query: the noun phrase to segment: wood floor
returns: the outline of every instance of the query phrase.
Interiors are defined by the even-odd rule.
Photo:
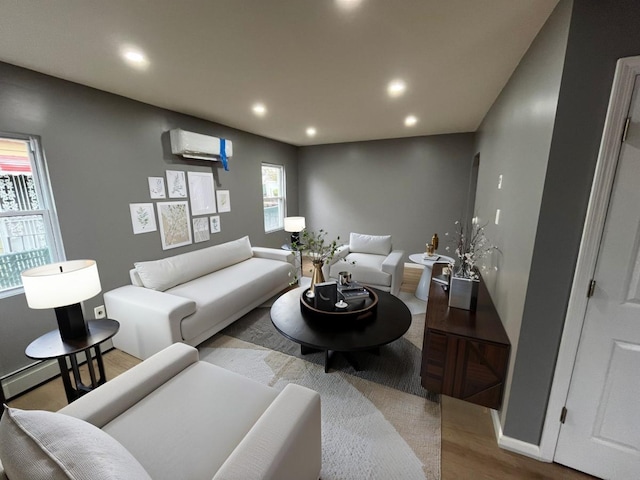
[[[534,480],[553,479],[574,480],[595,478],[557,464],[539,462],[530,458],[503,450],[497,445],[489,409],[458,400],[447,396],[442,396],[442,450],[441,463],[443,480],[471,479],[475,480],[502,479]],[[56,378],[37,388],[10,401],[9,406],[25,409],[38,409],[55,411],[67,404],[60,378]],[[111,379],[137,364],[139,360],[118,350],[113,350],[103,355],[108,378]],[[420,269],[410,267],[405,269],[404,280],[401,291],[414,292],[421,274]]]

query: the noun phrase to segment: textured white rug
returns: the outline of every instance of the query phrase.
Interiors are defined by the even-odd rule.
[[[440,405],[425,398],[339,371],[325,374],[321,365],[219,333],[200,348],[200,358],[281,390],[288,383],[296,383],[317,391],[321,394],[323,461],[321,478],[325,480],[396,479],[440,479]]]

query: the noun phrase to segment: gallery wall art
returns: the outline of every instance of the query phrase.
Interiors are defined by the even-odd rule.
[[[218,212],[229,212],[231,211],[229,190],[220,190],[216,191],[217,198]]]
[[[170,249],[190,244],[211,241],[211,234],[221,233],[221,215],[212,215],[231,211],[229,190],[217,190],[213,172],[208,171],[165,170],[165,176],[147,176],[147,183],[150,200],[165,200],[152,203],[129,203],[132,228],[135,235],[159,230],[163,250]]]
[[[167,187],[168,193],[169,198],[187,198],[187,189],[186,185],[185,172],[180,171],[166,170],[167,183]]]
[[[193,218],[193,229],[194,243],[204,242],[210,240],[209,222],[207,217],[200,217],[196,218]]]
[[[211,216],[210,219],[210,229],[211,233],[220,233],[221,229],[220,218],[219,214],[215,216]]]
[[[157,231],[154,208],[152,203],[136,203],[134,204],[130,204],[130,212],[132,225],[134,234],[138,234]]]
[[[165,182],[163,177],[148,177],[148,181],[150,196],[151,199],[165,199],[166,197],[165,186]]]
[[[160,202],[157,204],[158,208],[158,215],[162,246],[164,250],[186,245],[191,244],[192,242],[191,222],[189,220],[189,209],[187,201],[175,201],[171,202]]]
[[[208,172],[192,172],[187,172],[191,207],[191,212],[193,216],[207,214],[216,213],[216,204],[213,174]]]

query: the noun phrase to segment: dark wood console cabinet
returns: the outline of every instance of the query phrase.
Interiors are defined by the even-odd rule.
[[[481,279],[476,312],[448,307],[448,294],[438,283],[431,282],[427,307],[421,370],[421,382],[423,387],[431,392],[443,394],[495,409],[500,409],[509,358],[510,342],[483,281]],[[432,275],[439,275],[444,265],[434,264]]]

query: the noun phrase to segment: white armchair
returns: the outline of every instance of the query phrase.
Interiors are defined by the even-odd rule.
[[[397,296],[402,282],[404,270],[404,252],[400,250],[392,250],[391,235],[379,236],[351,233],[349,244],[340,246],[332,260],[323,267],[323,273],[326,279],[338,279],[340,271],[347,271],[351,272],[353,280],[390,293]]]

